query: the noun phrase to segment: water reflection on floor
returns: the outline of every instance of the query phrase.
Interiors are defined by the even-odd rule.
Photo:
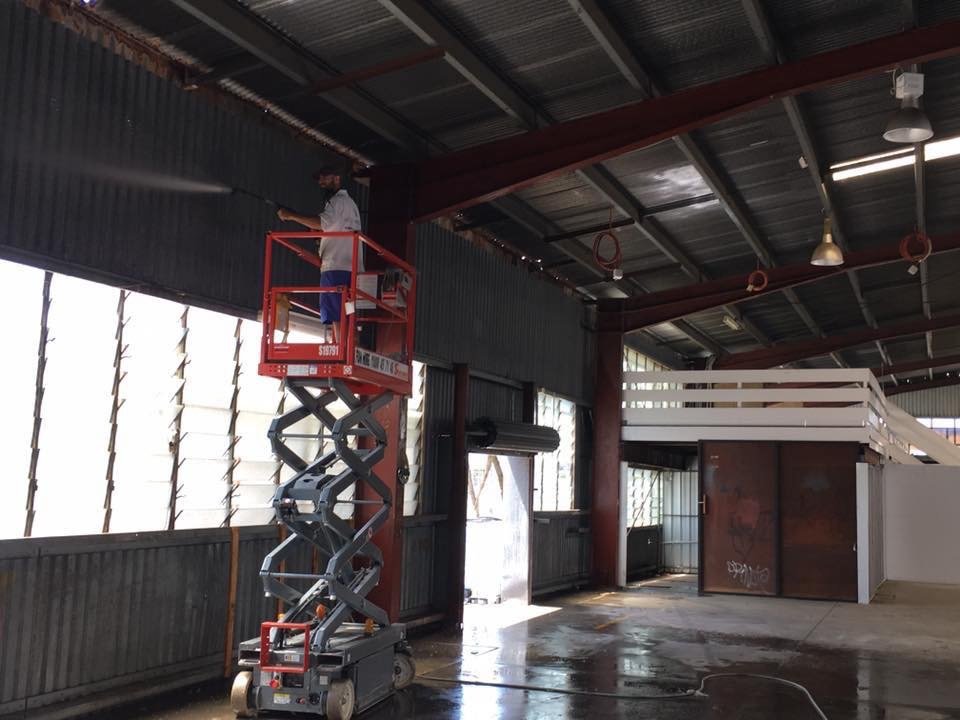
[[[818,715],[799,690],[756,678],[724,678],[707,682],[708,697],[663,698],[697,688],[705,674],[738,672],[773,675],[806,685],[830,719],[931,720],[960,717],[960,588],[888,584],[871,607],[837,603],[725,596],[699,597],[691,577],[666,577],[613,593],[586,593],[555,599],[534,607],[467,606],[463,637],[437,634],[414,639],[419,672],[429,678],[457,679],[538,687],[537,691],[467,685],[425,679],[361,716],[373,720],[417,718],[472,720],[579,718],[594,720],[637,718],[680,719],[711,718],[815,720]],[[230,718],[223,687],[215,684],[191,696],[171,698],[110,715],[116,719],[226,720]],[[631,696],[635,699],[617,699],[587,694],[600,692]]]

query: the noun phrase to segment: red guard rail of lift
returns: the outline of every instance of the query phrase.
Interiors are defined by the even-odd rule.
[[[310,663],[310,639],[311,627],[310,623],[262,622],[261,627],[260,650],[260,672],[275,673],[292,673],[303,674],[309,671]],[[275,629],[301,631],[303,635],[303,644],[300,656],[301,665],[277,664],[272,662],[273,651],[271,647],[270,632]]]
[[[338,378],[346,381],[362,394],[372,394],[386,388],[405,395],[410,392],[414,330],[416,279],[413,267],[359,232],[271,232],[266,235],[262,316],[262,332],[260,375],[282,378]],[[323,238],[337,238],[353,243],[353,268],[349,286],[325,286],[320,284],[321,263],[315,244]],[[339,335],[334,343],[320,336],[319,299],[324,293],[341,293]],[[302,320],[302,326],[316,328],[317,334],[306,341],[296,341],[287,334],[291,318]],[[291,284],[288,277],[281,283],[274,282],[278,267],[300,278],[309,277],[311,282]],[[357,272],[360,248],[365,250],[365,265],[374,269]],[[294,261],[284,263],[280,259],[285,251]],[[373,328],[361,337],[360,326]],[[378,353],[378,343],[390,348]]]

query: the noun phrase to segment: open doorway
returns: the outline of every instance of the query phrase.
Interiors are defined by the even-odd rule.
[[[464,585],[466,606],[497,606],[507,603],[527,605],[530,599],[530,457],[470,452]]]
[[[695,447],[655,446],[638,443],[625,443],[624,455],[629,461],[622,463],[622,495],[624,501],[621,507],[622,526],[620,579],[618,583],[623,586],[648,585],[653,578],[668,575],[673,583],[683,576],[694,589],[699,569],[698,557],[699,524],[697,456]]]
[[[476,453],[469,453],[469,469],[464,592],[466,604],[492,605],[502,603],[502,558],[504,543],[504,517],[502,456]]]

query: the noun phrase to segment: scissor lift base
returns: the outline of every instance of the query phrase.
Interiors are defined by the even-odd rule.
[[[242,670],[251,673],[249,686],[246,691],[245,708],[234,705],[238,715],[274,716],[294,713],[329,717],[328,694],[336,682],[347,680],[352,684],[355,701],[352,709],[338,716],[334,713],[330,720],[347,720],[352,714],[362,712],[392,695],[394,691],[412,681],[413,663],[405,642],[405,630],[403,624],[393,624],[380,629],[372,636],[365,635],[363,624],[345,624],[338,632],[327,652],[312,652],[308,671],[304,674],[263,671],[259,667],[260,639],[256,638],[241,643],[239,663]],[[276,654],[277,661],[290,666],[302,664],[302,646],[295,643]]]

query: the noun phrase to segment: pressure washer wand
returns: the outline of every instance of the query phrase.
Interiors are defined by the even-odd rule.
[[[235,187],[231,189],[233,194],[244,195],[263,202],[269,206],[277,208],[281,207],[278,203],[274,201],[242,188]]]

